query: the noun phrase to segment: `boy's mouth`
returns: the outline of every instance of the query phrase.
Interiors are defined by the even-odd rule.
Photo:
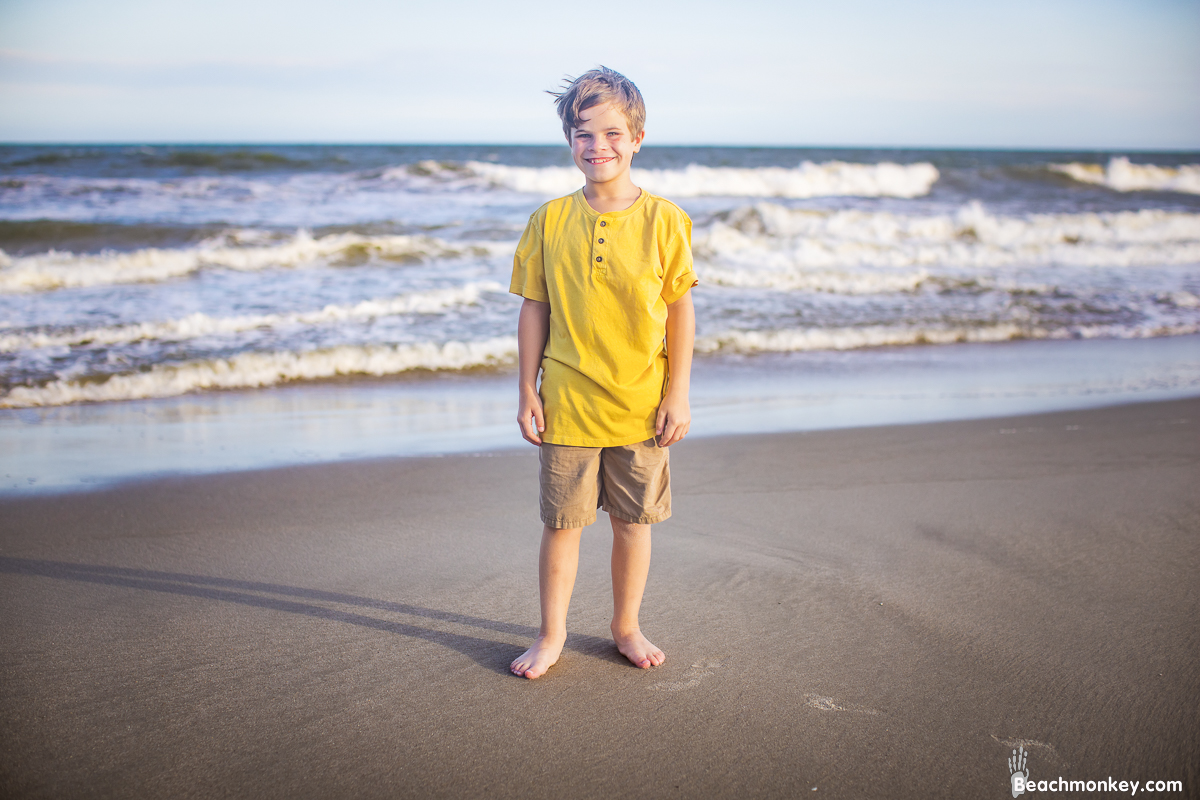
[[[589,158],[585,159],[589,164],[597,165],[607,163],[615,159],[615,157],[600,157],[596,158]]]

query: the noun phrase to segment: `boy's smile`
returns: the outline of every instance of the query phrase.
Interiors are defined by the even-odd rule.
[[[574,161],[590,184],[622,184],[627,180],[633,157],[639,151],[644,135],[644,131],[634,135],[630,133],[628,121],[624,113],[611,103],[604,103],[584,110],[580,113],[578,126],[571,128],[570,144]]]

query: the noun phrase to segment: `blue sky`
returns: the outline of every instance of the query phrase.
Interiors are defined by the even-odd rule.
[[[648,103],[647,143],[1200,149],[1200,0],[1041,0],[1037,2],[757,2],[523,3],[261,0],[0,0],[0,141],[557,143],[561,134],[544,88],[602,62],[637,81]]]

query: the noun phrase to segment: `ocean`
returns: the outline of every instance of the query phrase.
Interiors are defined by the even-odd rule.
[[[305,385],[376,392],[381,379],[412,392],[472,392],[508,379],[516,359],[515,323],[520,300],[507,293],[513,249],[530,214],[544,201],[576,190],[582,182],[565,146],[75,146],[0,146],[0,410],[0,429],[65,422],[86,413],[128,415],[116,405],[174,398],[225,406],[229,389],[250,404],[252,394]],[[645,147],[635,162],[634,182],[677,203],[691,216],[697,274],[697,370],[714,375],[737,369],[794,383],[797,369],[868,375],[906,347],[942,363],[988,359],[978,345],[1047,341],[1067,364],[1086,341],[1179,340],[1149,385],[1198,394],[1200,376],[1179,365],[1200,331],[1200,153],[1168,153],[696,147]],[[22,411],[78,410],[31,417]]]

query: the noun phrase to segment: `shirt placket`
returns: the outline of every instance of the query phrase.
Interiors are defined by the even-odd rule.
[[[592,262],[593,274],[598,278],[605,278],[607,274],[609,249],[608,245],[609,237],[605,234],[610,234],[612,228],[611,221],[601,216],[594,225],[592,247]]]

